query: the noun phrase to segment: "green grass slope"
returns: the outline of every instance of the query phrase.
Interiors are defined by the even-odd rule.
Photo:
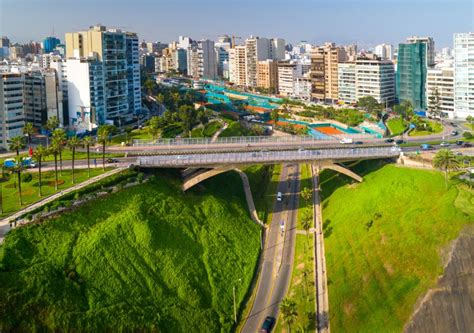
[[[344,176],[336,176],[331,172],[322,172],[323,213],[329,293],[331,330],[338,332],[401,332],[405,323],[409,318],[419,297],[436,284],[437,277],[442,273],[440,250],[451,240],[456,238],[461,228],[474,220],[472,208],[473,194],[466,189],[452,185],[447,191],[441,173],[401,168],[390,165],[382,166],[363,162],[354,168],[368,167],[374,171],[366,175],[362,183],[342,186],[347,180],[341,181]]]
[[[225,174],[204,183],[205,188],[196,188],[183,195],[178,183],[168,174],[152,182],[118,192],[41,225],[34,225],[13,230],[0,248],[0,331],[26,331],[41,330],[98,332],[103,331],[208,332],[228,332],[233,324],[232,287],[236,283],[237,306],[241,303],[253,276],[259,249],[259,229],[249,218],[239,177],[235,174]]]

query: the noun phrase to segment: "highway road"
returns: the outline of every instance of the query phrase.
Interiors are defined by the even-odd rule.
[[[283,193],[283,201],[275,201],[272,220],[267,234],[263,256],[264,257],[257,288],[256,295],[251,311],[242,329],[242,333],[252,333],[259,332],[262,324],[267,316],[272,316],[277,318],[279,313],[279,305],[281,301],[286,295],[290,284],[293,264],[296,233],[296,227],[298,203],[299,185],[299,165],[284,165],[282,166],[278,191]],[[281,221],[284,221],[284,230],[283,235],[280,227]]]

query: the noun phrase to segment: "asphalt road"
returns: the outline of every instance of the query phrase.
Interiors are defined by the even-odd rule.
[[[262,324],[267,316],[271,316],[277,318],[279,313],[279,305],[281,301],[286,295],[290,284],[294,254],[299,186],[299,169],[298,165],[283,165],[277,191],[282,192],[284,198],[281,202],[275,201],[272,220],[267,236],[264,252],[264,257],[256,293],[257,293],[250,313],[242,330],[243,333],[252,333],[259,332]],[[281,221],[284,221],[284,235],[282,236],[280,225]]]

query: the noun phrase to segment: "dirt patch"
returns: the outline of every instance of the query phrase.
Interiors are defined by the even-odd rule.
[[[345,303],[344,306],[344,311],[347,316],[351,316],[354,311],[354,307],[352,303]]]
[[[380,242],[382,245],[386,244],[386,242],[387,238],[385,234],[382,233]]]
[[[58,179],[57,184],[58,186],[63,184],[66,182],[63,180]],[[49,181],[47,184],[52,187],[55,186],[55,181]]]
[[[301,263],[297,265],[297,269],[299,270],[303,270],[305,266],[304,263]]]
[[[392,265],[388,263],[384,263],[384,268],[390,276],[392,276],[394,272],[393,266]]]
[[[30,188],[22,191],[22,195],[33,195],[36,191],[32,188]]]
[[[430,290],[418,301],[411,319],[406,325],[404,330],[406,333],[471,332],[474,324],[474,226],[469,226],[464,229],[459,237],[448,247],[451,251],[446,255],[446,249],[442,255],[443,259],[447,261],[443,274],[439,279],[436,287]]]

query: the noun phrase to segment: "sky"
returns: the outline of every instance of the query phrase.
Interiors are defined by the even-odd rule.
[[[246,38],[251,35],[265,37],[282,37],[288,42],[295,43],[304,40],[317,45],[331,40],[339,44],[358,43],[363,49],[382,43],[398,44],[413,35],[434,37],[437,48],[452,47],[453,33],[474,31],[474,0],[2,0],[0,1],[0,34],[8,37],[14,42],[40,41],[45,37],[53,34],[63,40],[65,32],[84,30],[97,23],[138,33],[140,40],[169,42],[177,39],[179,35],[189,36],[195,39],[207,38],[216,39],[218,35],[225,34]]]

